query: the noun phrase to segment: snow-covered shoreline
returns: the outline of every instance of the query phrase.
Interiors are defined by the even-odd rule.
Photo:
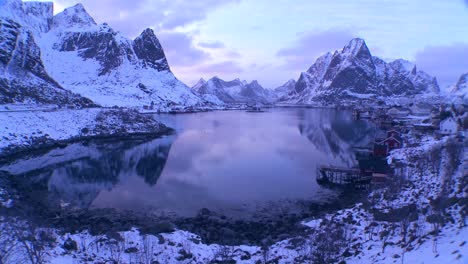
[[[153,119],[150,115],[145,115],[141,114],[135,110],[125,109],[117,109],[88,108],[79,110],[63,109],[47,111],[20,111],[0,112],[0,157],[2,157],[20,152],[59,145],[87,139],[110,137],[127,137],[140,135],[157,136],[172,132],[171,129]]]

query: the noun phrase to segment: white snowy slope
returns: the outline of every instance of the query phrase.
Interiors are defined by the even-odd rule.
[[[401,59],[388,63],[377,57],[372,56],[364,40],[356,38],[350,41],[342,50],[333,53],[328,53],[318,58],[314,64],[305,72],[301,73],[294,90],[280,100],[285,102],[296,103],[312,103],[316,102],[329,103],[350,99],[377,98],[382,98],[424,94],[439,94],[439,87],[435,78],[430,76],[426,73],[417,69],[415,65],[410,62]]]
[[[106,24],[97,25],[81,4],[73,6],[54,16],[52,3],[32,2],[22,2],[18,0],[2,0],[2,9],[0,15],[9,18],[31,32],[38,45],[38,50],[46,72],[57,85],[88,98],[101,106],[123,106],[128,107],[135,106],[154,105],[155,109],[164,111],[175,105],[186,106],[193,106],[205,102],[197,96],[184,84],[177,79],[171,71],[162,47],[152,29],[145,29],[140,36],[133,40],[127,38]]]
[[[270,103],[276,100],[276,94],[272,91],[264,88],[255,80],[250,83],[237,79],[230,81],[225,81],[216,76],[207,81],[200,80],[192,89],[199,95],[205,99],[214,103],[218,102],[227,103]]]

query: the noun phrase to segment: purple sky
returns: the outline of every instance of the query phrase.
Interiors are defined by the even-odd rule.
[[[312,65],[319,55],[343,47],[353,37],[364,38],[373,54],[386,60],[405,58],[418,64],[419,68],[437,77],[443,88],[454,83],[463,72],[468,72],[468,0],[452,0],[448,1],[432,0],[356,0],[352,1],[330,0],[325,1],[315,0],[199,0],[195,1],[181,0],[82,0],[85,7],[98,23],[108,22],[113,28],[133,38],[149,26],[154,29],[164,48],[173,72],[183,81],[192,86],[200,77],[207,79],[215,75],[227,79],[239,78],[250,80],[257,79],[264,87],[274,88],[292,78],[297,79],[300,73]],[[75,4],[81,0],[55,0],[55,13]]]

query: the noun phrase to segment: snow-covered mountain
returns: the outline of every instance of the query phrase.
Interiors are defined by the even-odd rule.
[[[191,89],[195,91],[197,91],[201,88],[200,87],[206,84],[206,80],[202,78],[191,88]]]
[[[83,106],[89,106],[93,104],[90,100],[67,91],[48,74],[41,58],[41,51],[37,43],[33,32],[43,30],[48,23],[39,19],[35,20],[35,14],[41,14],[51,10],[51,3],[41,3],[27,2],[23,4],[21,1],[1,1],[0,7],[0,104],[13,103],[29,103],[52,104]],[[24,22],[28,21],[34,24],[34,28],[26,28],[16,21]]]
[[[274,89],[274,91],[279,99],[287,95],[291,92],[294,92],[296,84],[296,81],[293,79],[291,79],[284,84]]]
[[[351,40],[341,51],[336,51],[333,53],[328,53],[318,58],[314,64],[305,72],[301,73],[293,91],[280,100],[295,103],[334,102],[348,99],[369,98],[373,98],[395,96],[405,96],[418,94],[439,93],[439,87],[435,78],[422,71],[418,70],[416,66],[410,62],[401,59],[388,63],[377,57],[372,56],[364,40],[356,38]]]
[[[255,80],[250,83],[237,79],[230,81],[225,81],[216,76],[207,81],[201,80],[191,89],[204,99],[213,103],[264,103],[270,103],[274,101],[276,97],[274,92],[264,88]]]
[[[59,86],[88,98],[103,106],[139,106],[153,104],[161,108],[176,104],[189,106],[204,102],[197,96],[184,84],[177,79],[171,71],[160,42],[151,29],[146,29],[134,40],[129,39],[106,24],[97,25],[81,4],[73,6],[54,16],[52,3],[30,2],[22,2],[18,0],[3,0],[5,8],[1,13],[18,23],[23,28],[29,31],[31,36],[36,39],[36,49],[42,59],[44,70]]]

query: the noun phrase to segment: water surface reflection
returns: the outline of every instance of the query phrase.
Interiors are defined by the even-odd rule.
[[[111,208],[180,215],[189,217],[195,215],[202,207],[230,215],[248,215],[268,206],[280,204],[287,201],[304,201],[323,202],[334,198],[336,194],[332,191],[321,187],[315,182],[315,169],[318,164],[328,164],[348,166],[355,164],[352,147],[369,144],[373,136],[373,126],[365,121],[353,121],[349,113],[332,110],[316,109],[276,109],[263,113],[249,113],[240,111],[218,112],[178,115],[155,115],[157,119],[177,129],[177,134],[146,142],[129,140],[117,142],[102,141],[85,144],[78,143],[40,155],[20,159],[0,168],[18,176],[30,179],[37,188],[46,188],[48,202],[85,208]],[[290,206],[286,210],[296,210]]]

